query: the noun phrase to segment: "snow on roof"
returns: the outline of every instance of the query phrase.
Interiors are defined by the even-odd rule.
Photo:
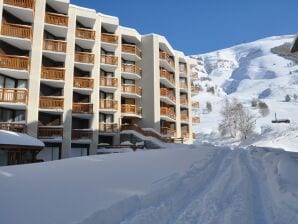
[[[39,147],[43,147],[45,146],[43,142],[37,139],[26,134],[13,132],[4,130],[0,130],[0,146],[3,145],[9,145],[26,146]]]

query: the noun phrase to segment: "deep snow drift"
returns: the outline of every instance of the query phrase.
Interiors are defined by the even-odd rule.
[[[46,163],[0,168],[0,223],[11,224],[19,223],[26,224],[72,224],[76,223],[85,224],[107,224],[111,223],[120,224],[150,224],[154,223],[163,224],[219,223],[224,224],[291,224],[298,223],[298,155],[280,150],[256,148],[231,150],[226,147],[215,147],[208,145],[197,145],[189,146],[169,145],[169,149],[76,158]]]
[[[196,132],[198,132],[199,141],[206,141],[221,145],[225,144],[229,145],[244,146],[251,145],[281,148],[291,151],[298,151],[297,144],[298,146],[298,100],[293,99],[294,94],[298,94],[298,63],[294,60],[288,59],[273,53],[271,49],[287,43],[290,44],[294,41],[294,36],[281,36],[277,37],[272,37],[244,44],[194,57],[202,60],[202,65],[198,65],[199,77],[195,82],[199,84],[206,90],[193,98],[200,100],[201,110],[201,124],[195,127]],[[240,141],[237,139],[224,139],[219,135],[217,130],[221,117],[219,113],[223,102],[226,97],[231,98],[237,98],[256,115],[256,126],[255,133],[246,141]],[[251,108],[251,102],[254,97],[266,103],[269,107],[270,112],[268,116],[262,117],[257,108]],[[275,112],[278,119],[290,119],[292,124],[272,124],[271,120],[275,119]],[[204,109],[207,101],[211,102],[214,110],[208,114]],[[205,91],[210,87],[215,87],[215,94]],[[285,102],[285,97],[288,93],[292,98],[290,102]]]

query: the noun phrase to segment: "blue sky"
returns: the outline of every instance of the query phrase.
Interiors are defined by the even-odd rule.
[[[208,52],[266,37],[277,35],[294,34],[298,33],[298,0],[179,0],[98,0],[70,0],[72,4],[76,4],[84,7],[93,8],[100,12],[119,17],[121,25],[136,28],[141,34],[154,33],[164,35],[175,49],[184,51],[188,55]]]

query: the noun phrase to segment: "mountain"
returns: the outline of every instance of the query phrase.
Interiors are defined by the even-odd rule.
[[[193,98],[200,101],[201,109],[201,125],[195,126],[195,130],[198,134],[198,141],[209,142],[220,144],[231,144],[243,146],[252,145],[274,147],[280,147],[292,151],[298,151],[298,115],[298,100],[295,100],[296,93],[298,96],[298,57],[283,53],[288,50],[294,41],[295,35],[290,35],[286,36],[281,36],[271,37],[213,52],[205,54],[191,56],[199,61],[195,69],[198,73],[198,78],[193,82],[202,87],[202,92]],[[221,118],[220,112],[224,98],[236,98],[240,101],[256,115],[256,128],[254,133],[250,138],[245,141],[234,139],[222,138],[218,133],[217,128]],[[268,106],[270,111],[268,115],[264,117],[260,113],[259,109],[250,105],[254,98],[258,101],[265,102]],[[271,121],[275,119],[275,113],[278,119],[290,119],[291,124],[272,124]],[[213,105],[212,112],[208,113],[206,109],[206,102],[209,102]],[[285,95],[290,95],[290,102],[285,102]]]

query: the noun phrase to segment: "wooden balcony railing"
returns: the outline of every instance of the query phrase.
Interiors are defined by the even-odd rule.
[[[121,112],[123,113],[132,114],[140,116],[142,115],[142,108],[135,105],[127,104],[122,104],[121,107]]]
[[[172,91],[166,88],[161,88],[160,91],[160,96],[167,97],[171,100],[175,102],[176,100],[175,94],[174,91]]]
[[[183,74],[187,74],[187,70],[186,66],[179,66],[179,72]]]
[[[104,64],[114,65],[118,65],[118,57],[111,55],[101,55],[101,63]]]
[[[200,105],[200,103],[196,101],[194,102],[192,102],[192,108],[195,109],[199,109]]]
[[[176,114],[174,110],[170,108],[166,107],[161,107],[160,110],[160,115],[162,116],[166,116],[172,119],[176,119]]]
[[[161,69],[160,72],[160,77],[167,79],[168,81],[174,85],[175,85],[175,79],[174,74],[171,73],[164,69]]]
[[[117,78],[109,77],[100,77],[100,86],[110,87],[114,87],[117,88],[118,86],[118,80]]]
[[[28,57],[19,56],[1,55],[0,53],[0,68],[4,68],[20,70],[29,70],[29,61]]]
[[[72,130],[72,140],[88,139],[92,139],[92,131],[88,130]]]
[[[136,74],[140,76],[142,75],[142,70],[139,66],[132,64],[122,64],[122,72],[127,73],[131,73]]]
[[[121,89],[122,92],[125,93],[129,93],[133,94],[142,95],[142,91],[141,87],[138,86],[133,84],[122,84]]]
[[[74,87],[79,88],[86,88],[93,89],[94,85],[94,79],[90,78],[82,77],[74,77],[73,84]]]
[[[0,88],[0,102],[4,103],[18,103],[27,104],[28,93],[27,90],[12,89],[4,88]]]
[[[42,67],[41,77],[42,79],[57,80],[65,80],[65,69],[63,68],[46,67]]]
[[[188,106],[188,101],[186,97],[180,97],[180,104],[184,106]]]
[[[185,131],[182,131],[181,133],[181,137],[184,138],[189,138],[189,132]]]
[[[118,109],[118,102],[114,100],[100,100],[100,109],[118,110],[116,109]]]
[[[76,37],[79,38],[93,40],[95,40],[95,31],[91,29],[79,28],[77,28],[76,31]]]
[[[62,98],[46,96],[41,96],[40,99],[39,104],[39,108],[44,109],[63,110],[64,106],[64,99]]]
[[[93,113],[93,104],[87,103],[73,103],[73,108],[72,112],[75,113],[89,113],[89,114]]]
[[[196,72],[192,72],[191,75],[192,80],[193,79],[197,79],[198,77],[198,73]]]
[[[30,26],[17,24],[7,23],[3,23],[2,25],[1,34],[7,36],[15,37],[19,38],[30,39],[32,38],[32,27]]]
[[[199,124],[200,122],[200,117],[196,116],[198,117],[193,117],[192,119],[192,123],[195,124]]]
[[[175,63],[173,58],[166,52],[162,51],[160,51],[160,58],[161,60],[165,60],[169,63],[172,68],[176,67],[175,66]]]
[[[112,123],[99,123],[99,132],[111,133],[115,133],[119,131],[118,124],[114,123],[110,124]]]
[[[57,52],[61,52],[65,53],[66,51],[67,43],[65,41],[57,40],[45,39],[44,42],[43,46],[43,50]]]
[[[63,137],[63,128],[46,127],[39,127],[38,130],[38,138],[44,139],[53,138],[59,138]]]
[[[26,125],[21,123],[4,122],[0,122],[0,128],[1,130],[5,130],[14,132],[25,133],[26,131]]]
[[[194,93],[199,93],[200,91],[200,87],[198,86],[191,86],[191,92]]]
[[[186,82],[181,82],[180,80],[180,88],[183,89],[187,90],[188,88],[188,86]]]
[[[118,36],[114,35],[115,34],[102,33],[101,36],[101,41],[107,43],[114,44],[118,44]]]
[[[94,54],[90,53],[82,52],[78,53],[75,53],[75,62],[83,63],[94,64]]]
[[[68,16],[61,14],[56,13],[46,12],[45,21],[45,23],[61,26],[68,26]]]
[[[166,127],[162,127],[161,130],[161,134],[164,135],[168,135],[172,137],[175,137],[176,135],[176,130],[171,128]]]
[[[187,114],[181,114],[181,121],[186,122],[190,121],[189,120],[189,118]]]
[[[195,139],[196,139],[196,133],[192,133],[192,138]]]
[[[122,44],[122,52],[125,53],[134,54],[138,56],[139,57],[141,57],[141,51],[136,45],[126,44]]]
[[[28,8],[33,9],[34,7],[34,0],[4,0],[4,2],[3,0],[4,4],[11,5],[23,8]]]

